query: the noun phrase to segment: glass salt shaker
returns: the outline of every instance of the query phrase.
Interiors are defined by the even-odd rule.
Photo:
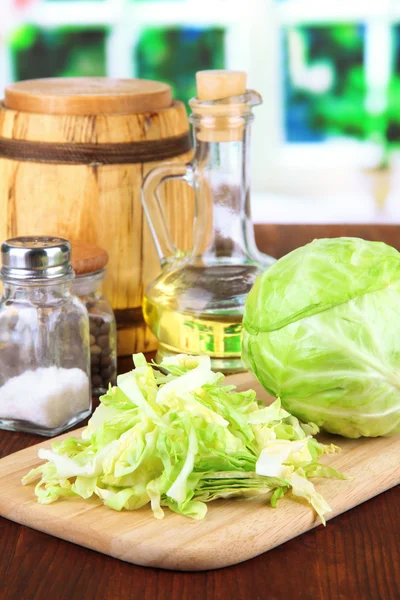
[[[22,431],[49,436],[56,435],[86,418],[91,411],[89,341],[89,323],[85,306],[70,292],[74,274],[70,260],[70,243],[61,237],[35,237],[20,237],[7,240],[1,245],[3,293],[0,304],[0,428],[15,431]]]
[[[116,385],[117,367],[116,336],[116,321],[113,311],[109,302],[102,292],[102,286],[106,273],[105,267],[108,261],[108,256],[105,250],[82,241],[72,241],[72,264],[76,277],[73,283],[73,293],[77,295],[85,305],[89,315],[92,395],[99,396],[106,393],[109,383]]]

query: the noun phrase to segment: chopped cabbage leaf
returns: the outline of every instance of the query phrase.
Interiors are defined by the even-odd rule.
[[[23,484],[36,483],[35,492],[40,503],[48,504],[61,498],[78,497],[85,499],[97,497],[108,507],[116,511],[137,509],[148,504],[157,520],[163,518],[165,507],[179,514],[195,519],[205,518],[207,503],[218,498],[252,497],[264,495],[275,507],[279,498],[287,493],[304,498],[312,505],[322,520],[330,508],[310,482],[309,477],[345,477],[333,468],[318,462],[322,455],[339,450],[335,447],[323,445],[313,437],[319,430],[313,423],[302,423],[283,409],[279,398],[268,407],[258,401],[254,391],[238,392],[233,385],[224,385],[224,375],[212,371],[209,357],[180,355],[164,359],[159,366],[148,364],[141,353],[133,357],[136,368],[118,378],[116,387],[110,387],[79,438],[72,437],[53,443],[52,449],[39,449],[39,457],[47,461],[23,477]]]

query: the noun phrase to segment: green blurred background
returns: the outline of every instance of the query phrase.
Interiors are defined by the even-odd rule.
[[[388,30],[391,47],[390,65],[386,65],[389,75],[379,90],[373,90],[374,82],[366,79],[366,41],[367,31],[365,23],[340,23],[281,26],[279,33],[283,111],[283,137],[287,142],[303,143],[322,142],[335,137],[347,137],[377,142],[386,149],[400,140],[400,63],[398,48],[400,41],[400,27],[395,22]],[[48,0],[42,3],[31,0],[4,0],[13,3],[16,12],[30,3],[30,14],[34,15],[38,4],[59,5],[61,17],[67,3],[75,11],[86,10],[86,23],[78,26],[64,26],[42,27],[31,22],[21,22],[9,31],[6,39],[10,52],[12,78],[16,80],[52,76],[99,76],[108,74],[107,59],[107,40],[112,27],[94,25],[89,3],[78,0]],[[226,29],[222,26],[166,26],[146,27],[140,30],[133,49],[132,63],[135,77],[164,80],[172,85],[175,96],[187,102],[195,93],[194,72],[206,68],[223,68],[229,62],[225,43]],[[275,0],[277,5],[291,2],[301,4],[302,0]],[[152,5],[163,5],[163,0],[146,0]],[[372,94],[375,98],[375,107],[370,105],[368,98]],[[131,4],[143,4],[145,0],[131,0]],[[92,0],[94,7],[102,0]]]
[[[252,172],[253,192],[280,195],[279,202],[257,199],[261,219],[333,219],[331,182],[341,183],[342,205],[337,210],[338,218],[376,219],[375,204],[382,208],[392,183],[387,175],[378,199],[368,182],[343,177],[343,170],[366,174],[369,170],[392,172],[400,140],[400,0],[361,2],[357,0],[0,0],[2,15],[0,22],[0,89],[12,81],[45,77],[89,76],[134,77],[164,81],[172,85],[174,96],[186,102],[196,94],[194,74],[197,70],[226,68],[243,69],[249,72],[249,85],[262,93],[265,103],[255,111]],[[285,196],[313,195],[319,202],[289,202]],[[396,201],[397,218],[400,222],[400,202]]]
[[[30,24],[24,24],[11,34],[9,43],[14,63],[13,69],[17,80],[45,77],[101,76],[107,75],[106,60],[106,39],[109,32],[108,28],[80,27],[60,27],[49,31]],[[219,69],[224,67],[224,29],[218,28],[171,27],[173,28],[147,28],[142,31],[135,49],[133,59],[136,64],[136,77],[164,81],[172,85],[175,97],[181,98],[186,102],[196,94],[194,73],[203,68],[214,68]],[[78,4],[80,0],[68,0]]]

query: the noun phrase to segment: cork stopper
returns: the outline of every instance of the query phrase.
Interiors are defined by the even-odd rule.
[[[71,258],[72,268],[77,276],[103,270],[108,262],[108,255],[106,251],[95,245],[80,240],[71,241],[71,249],[72,247]]]
[[[245,124],[243,116],[249,112],[249,105],[246,101],[236,97],[245,95],[247,91],[247,74],[242,71],[218,70],[198,71],[196,75],[197,91],[197,97],[190,101],[190,105],[194,114],[200,118],[196,132],[197,138],[202,141],[213,142],[238,141],[243,138]]]
[[[169,85],[155,81],[135,79],[116,79],[104,77],[77,77],[75,78],[51,78],[22,81],[11,84],[6,88],[4,104],[8,109],[30,113],[68,115],[128,114],[155,112],[169,107],[172,102],[172,91]]]
[[[243,71],[215,70],[207,70],[197,72],[196,76],[197,92],[197,96],[200,101],[206,101],[222,99],[246,93],[247,79],[247,74]]]

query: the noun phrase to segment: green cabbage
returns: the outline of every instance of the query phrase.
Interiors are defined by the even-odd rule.
[[[254,391],[237,392],[234,385],[223,385],[224,375],[212,372],[208,356],[192,357],[182,355],[164,359],[161,364],[162,373],[147,363],[143,355],[134,355],[136,369],[118,377],[118,387],[110,387],[80,438],[72,437],[52,444],[52,449],[39,449],[39,457],[47,461],[23,477],[24,485],[39,480],[34,490],[41,504],[50,504],[58,499],[79,496],[86,499],[96,495],[108,507],[118,511],[124,509],[135,510],[149,503],[156,519],[164,517],[163,507],[195,519],[204,518],[207,508],[205,503],[218,498],[250,497],[262,494],[269,496],[273,507],[288,490],[292,495],[307,499],[323,520],[330,508],[311,483],[310,477],[344,477],[331,467],[318,464],[321,454],[337,451],[337,447],[320,444],[313,436],[319,431],[316,425],[302,423],[283,409],[278,399],[268,408],[256,400]]]
[[[295,416],[306,421],[311,421],[330,432],[353,438],[364,436],[386,436],[400,433],[400,254],[393,248],[381,242],[371,242],[355,238],[318,239],[290,253],[275,263],[258,278],[248,296],[245,307],[242,352],[244,362],[268,391],[281,399],[283,406]]]

